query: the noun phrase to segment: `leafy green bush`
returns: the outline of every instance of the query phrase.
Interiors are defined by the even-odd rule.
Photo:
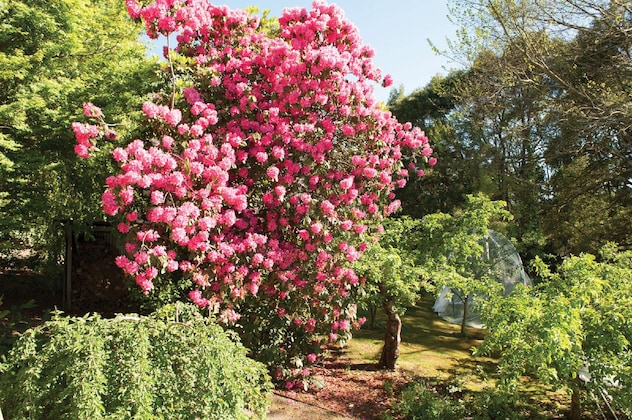
[[[267,412],[270,381],[263,365],[246,357],[246,350],[234,336],[227,335],[221,328],[186,305],[171,306],[149,317],[119,316],[113,319],[103,319],[96,315],[75,318],[58,316],[38,327],[26,331],[0,366],[0,404],[7,418],[16,419],[72,418],[77,419],[147,419],[211,418],[216,419],[264,418]]]
[[[489,419],[495,419],[516,420],[525,418],[527,415],[517,404],[517,395],[494,389],[486,388],[481,392],[476,394],[468,403],[469,410],[469,416],[474,419],[478,419],[482,420]]]
[[[443,397],[428,389],[425,383],[421,382],[414,382],[402,391],[395,408],[396,413],[406,419],[415,420],[433,420],[456,419],[464,417],[464,410],[459,401],[454,401],[448,398]]]
[[[498,419],[521,419],[529,416],[524,407],[519,407],[515,396],[499,390],[487,388],[480,392],[459,396],[455,394],[444,395],[431,389],[423,382],[417,380],[404,389],[394,407],[394,413],[397,417],[412,420],[438,420],[464,418],[470,418],[475,420]]]

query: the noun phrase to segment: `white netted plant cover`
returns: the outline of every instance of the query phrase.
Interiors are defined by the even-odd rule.
[[[525,271],[521,259],[512,242],[503,235],[490,229],[488,235],[482,240],[484,245],[484,257],[491,265],[490,276],[504,285],[504,296],[508,295],[518,283],[528,286],[532,286],[532,282]],[[463,300],[460,291],[445,286],[439,294],[433,306],[433,310],[441,317],[448,322],[460,325],[463,317]],[[476,309],[476,297],[471,297],[467,300],[468,306],[466,320],[466,326],[478,328],[485,328]]]

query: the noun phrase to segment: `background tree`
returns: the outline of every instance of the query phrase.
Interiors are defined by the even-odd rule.
[[[108,168],[113,168],[108,159],[101,158],[89,163],[79,163],[74,157],[73,149],[74,139],[67,123],[80,115],[82,101],[92,100],[107,112],[121,136],[125,137],[132,123],[141,113],[126,111],[143,103],[141,99],[158,80],[154,75],[156,65],[145,58],[145,46],[139,41],[140,27],[128,18],[123,3],[116,0],[83,0],[27,1],[0,1],[0,83],[3,92],[0,101],[0,242],[4,248],[24,247],[48,252],[53,260],[60,254],[61,220],[72,220],[76,228],[104,218],[97,204]]]
[[[488,230],[494,221],[508,220],[512,217],[505,209],[506,204],[501,201],[492,201],[480,194],[475,196],[468,196],[467,206],[453,215],[442,213],[437,213],[425,216],[421,223],[419,256],[426,277],[439,292],[446,287],[463,302],[463,316],[461,322],[461,334],[465,334],[468,305],[475,298],[484,298],[497,292],[498,283],[494,271],[494,261],[485,257],[484,240],[488,234]]]
[[[400,351],[399,347],[401,340],[401,317],[406,309],[415,305],[422,287],[421,271],[416,261],[415,254],[417,239],[414,235],[415,229],[418,222],[407,217],[389,219],[385,222],[385,233],[380,237],[380,241],[370,246],[354,266],[356,273],[364,279],[364,290],[365,296],[361,301],[371,312],[370,323],[373,327],[377,308],[382,307],[386,316],[384,343],[379,362],[380,366],[389,369],[394,369]]]
[[[390,111],[401,121],[409,121],[421,128],[433,139],[433,150],[440,163],[418,180],[409,183],[397,193],[402,202],[402,212],[413,217],[420,218],[427,214],[438,212],[448,212],[464,203],[466,195],[480,190],[480,170],[483,166],[483,156],[461,136],[463,130],[459,130],[458,87],[461,79],[466,75],[462,72],[454,72],[445,77],[437,76],[425,87],[414,91],[408,96],[399,95],[394,92],[387,105]]]
[[[545,383],[570,391],[572,395],[571,418],[580,419],[580,386],[595,395],[609,394],[616,409],[629,412],[632,407],[630,365],[632,330],[628,321],[632,315],[632,253],[618,252],[615,246],[604,247],[600,260],[589,254],[567,258],[555,274],[540,260],[536,260],[536,267],[542,281],[532,289],[517,287],[514,293],[505,298],[498,296],[485,302],[481,314],[488,331],[482,346],[476,350],[476,354],[493,354],[499,357],[500,386],[507,390],[514,389],[523,375],[534,375]]]
[[[512,185],[504,181],[516,179],[520,188],[499,188],[501,195],[492,197],[508,200],[512,212],[516,213],[516,235],[526,238],[522,251],[534,248],[530,255],[537,254],[543,237],[550,243],[546,251],[564,255],[586,251],[595,252],[605,241],[614,240],[625,246],[630,243],[626,223],[630,210],[629,158],[630,154],[629,130],[630,124],[629,100],[632,63],[630,52],[630,3],[625,1],[575,0],[530,1],[494,0],[458,0],[451,2],[452,15],[462,28],[458,41],[451,43],[451,53],[476,72],[465,102],[495,104],[495,110],[486,106],[468,114],[493,129],[486,138],[504,141],[493,145],[504,163],[498,174],[499,187]],[[530,214],[542,216],[525,220]]]

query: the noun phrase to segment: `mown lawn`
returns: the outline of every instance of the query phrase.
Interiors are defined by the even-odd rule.
[[[402,318],[402,337],[401,352],[398,361],[398,369],[410,374],[411,378],[422,381],[445,397],[455,399],[467,400],[478,393],[495,388],[496,360],[486,357],[473,357],[472,349],[483,342],[484,330],[469,328],[465,338],[460,333],[460,326],[445,322],[432,311],[433,298],[425,296],[416,307],[408,310]],[[524,397],[521,407],[534,418],[561,418],[567,410],[571,398],[563,391],[553,392],[547,387],[537,382],[525,378],[522,389],[518,390]],[[383,340],[384,321],[378,316],[375,329],[364,328],[355,332],[345,352],[352,364],[374,364],[379,358]]]

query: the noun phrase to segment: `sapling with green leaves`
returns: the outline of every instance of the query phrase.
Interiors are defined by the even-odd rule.
[[[360,259],[355,268],[356,273],[365,279],[364,289],[366,293],[364,304],[373,313],[371,323],[373,322],[377,308],[382,307],[386,316],[386,326],[383,347],[379,363],[380,366],[389,369],[394,369],[399,353],[399,345],[401,341],[401,316],[407,308],[415,305],[421,285],[421,272],[415,261],[415,239],[409,234],[420,221],[405,217],[388,220],[385,224],[385,231],[379,242],[372,245]]]
[[[599,397],[606,394],[612,409],[629,413],[632,409],[632,346],[632,251],[619,251],[611,244],[602,249],[600,257],[589,254],[570,257],[554,272],[540,259],[535,260],[534,267],[541,280],[534,288],[517,287],[508,297],[495,297],[485,302],[481,315],[487,327],[488,335],[474,354],[499,356],[499,387],[514,391],[523,375],[531,375],[557,389],[566,389],[571,395],[571,407],[570,418],[577,419],[581,418],[580,389]]]
[[[437,292],[447,287],[463,304],[463,314],[461,324],[461,334],[465,335],[468,306],[475,296],[480,297],[499,292],[500,286],[496,280],[495,265],[498,259],[490,258],[485,246],[484,240],[489,233],[490,226],[494,221],[511,220],[511,214],[505,209],[506,203],[502,201],[493,201],[481,194],[468,196],[465,208],[454,215],[442,213],[435,213],[424,217],[419,233],[418,250],[426,278],[430,280]]]

